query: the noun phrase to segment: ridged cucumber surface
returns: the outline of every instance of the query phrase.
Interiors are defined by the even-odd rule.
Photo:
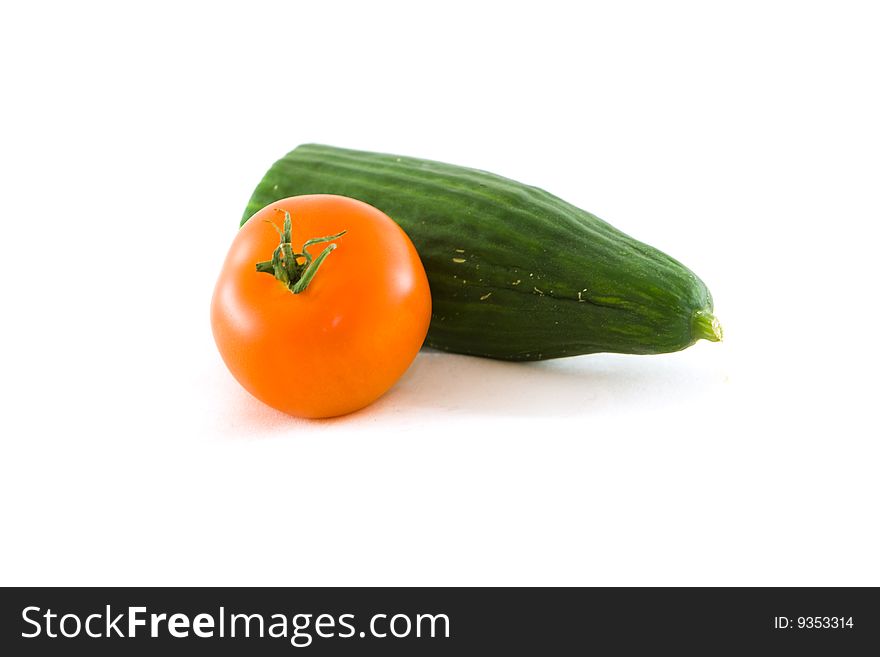
[[[337,194],[359,199],[385,212],[403,228],[413,242],[425,266],[432,292],[433,316],[426,343],[441,350],[507,360],[537,360],[600,352],[654,354],[682,350],[700,339],[719,340],[721,335],[709,290],[695,274],[673,258],[622,233],[604,221],[536,187],[526,185],[487,172],[426,160],[310,144],[297,147],[272,166],[255,190],[242,219],[242,225],[260,208],[281,198],[305,194]]]

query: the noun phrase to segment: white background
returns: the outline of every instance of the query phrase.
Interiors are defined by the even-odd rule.
[[[20,3],[4,9],[0,27],[0,172],[2,316],[0,510],[0,584],[231,585],[441,584],[730,585],[880,585],[878,517],[877,342],[877,223],[880,218],[879,23],[870,3],[454,3],[239,3],[173,3]],[[533,364],[511,364],[424,351],[397,386],[374,406],[346,418],[314,423],[283,416],[249,397],[228,374],[213,345],[207,313],[212,286],[252,189],[273,160],[304,141],[405,154],[479,167],[546,188],[685,262],[710,285],[727,340],[660,357],[590,356]]]

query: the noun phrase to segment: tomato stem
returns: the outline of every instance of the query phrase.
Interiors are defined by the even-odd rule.
[[[345,234],[345,230],[330,236],[309,239],[303,245],[301,252],[294,252],[292,247],[291,232],[292,225],[289,212],[278,207],[277,211],[284,213],[283,230],[272,222],[267,220],[279,234],[280,242],[274,251],[271,260],[256,263],[256,272],[272,274],[275,278],[285,284],[292,293],[299,294],[305,290],[328,255],[338,247],[335,243],[330,243],[315,259],[307,250],[308,246],[333,240]]]

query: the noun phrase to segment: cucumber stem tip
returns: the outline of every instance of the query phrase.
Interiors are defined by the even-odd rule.
[[[723,329],[718,319],[711,311],[705,310],[701,310],[694,313],[692,324],[692,332],[696,340],[703,339],[713,342],[719,342],[723,340]]]

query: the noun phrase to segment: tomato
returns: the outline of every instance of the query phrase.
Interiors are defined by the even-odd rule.
[[[431,315],[431,300],[427,277],[416,250],[402,229],[380,210],[360,201],[336,195],[306,195],[282,199],[262,209],[249,219],[235,237],[216,284],[211,305],[211,320],[214,337],[222,357],[234,377],[255,397],[278,410],[301,417],[320,418],[345,414],[369,405],[389,389],[408,368],[425,340]],[[319,265],[304,290],[294,293],[284,280],[287,275],[282,256],[285,211],[290,218],[292,252],[308,252],[313,265]],[[332,235],[335,251],[328,240],[302,248],[305,241]],[[304,270],[308,260],[297,256],[295,269]]]

